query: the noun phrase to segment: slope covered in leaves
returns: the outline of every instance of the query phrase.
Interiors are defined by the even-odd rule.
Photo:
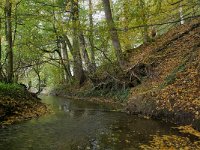
[[[144,45],[132,51],[129,55],[129,67],[131,67],[141,63],[151,65],[148,76],[142,79],[142,84],[133,88],[132,88],[129,100],[127,107],[128,111],[133,112],[140,112],[146,115],[150,115],[154,116],[170,121],[178,123],[185,123],[189,124],[191,123],[198,127],[200,116],[200,47],[200,20],[194,20],[189,23],[176,27],[164,35],[160,37],[154,42],[150,44]]]
[[[47,108],[36,96],[36,95],[31,93],[27,91],[24,87],[17,84],[8,84],[0,83],[0,127],[8,125],[25,120],[37,117],[42,115],[46,113],[47,112]]]

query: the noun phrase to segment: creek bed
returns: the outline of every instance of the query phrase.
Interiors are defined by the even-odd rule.
[[[148,119],[143,119],[136,116],[130,116],[125,113],[112,111],[112,107],[85,101],[66,99],[68,98],[44,96],[46,97],[42,97],[44,103],[50,104],[54,112],[45,116],[18,124],[0,130],[0,150],[70,150],[88,149],[95,150],[129,150],[139,149],[140,144],[147,144],[152,139],[152,135],[173,135],[178,133],[170,128],[173,126],[170,124]]]

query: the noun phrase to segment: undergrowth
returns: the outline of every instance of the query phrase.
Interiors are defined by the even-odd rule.
[[[1,83],[0,81],[0,95],[3,96],[8,96],[13,97],[17,95],[23,94],[24,92],[24,91],[23,87],[17,84],[9,84]]]
[[[35,97],[27,90],[26,89],[23,85],[17,84],[12,84],[4,83],[0,82],[0,100],[6,97],[9,98],[17,100],[36,100],[37,98]]]
[[[89,92],[81,93],[85,96],[89,96],[100,97],[110,98],[116,100],[114,101],[124,102],[128,100],[129,92],[130,92],[130,88],[126,88],[128,89],[121,89],[115,90],[105,89],[97,90],[93,90]]]

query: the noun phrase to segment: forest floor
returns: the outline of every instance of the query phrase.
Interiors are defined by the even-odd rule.
[[[183,25],[178,26],[157,38],[154,42],[142,45],[139,47],[130,51],[127,54],[128,65],[126,70],[133,70],[132,74],[141,81],[139,84],[131,88],[129,92],[128,100],[125,105],[127,112],[131,114],[139,114],[147,118],[152,118],[159,119],[181,125],[184,125],[177,128],[181,133],[186,133],[195,137],[199,140],[193,141],[189,138],[175,135],[171,136],[164,135],[162,136],[157,135],[153,136],[153,140],[147,145],[143,145],[139,148],[147,150],[164,149],[200,149],[200,82],[200,19],[197,19]],[[142,69],[135,69],[134,71],[135,66],[142,66],[147,66]],[[145,76],[141,75],[146,72]]]
[[[131,91],[129,95],[129,99],[127,103],[127,110],[131,113],[137,112],[147,116],[153,117],[180,124],[191,124],[200,131],[200,20],[194,20],[189,23],[182,25],[176,27],[160,37],[153,42],[149,44],[143,45],[135,50],[130,52],[128,56],[129,66],[133,66],[140,63],[145,64],[153,64],[151,68],[147,77],[143,78],[141,84],[131,89]]]
[[[4,127],[9,125],[33,118],[35,118],[45,114],[48,112],[47,106],[41,102],[40,101],[35,94],[28,92],[23,86],[16,84],[6,84],[0,83],[0,127]]]

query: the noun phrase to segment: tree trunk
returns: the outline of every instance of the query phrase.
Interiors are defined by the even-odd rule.
[[[5,21],[6,25],[5,23],[6,40],[8,45],[7,48],[8,61],[7,68],[7,81],[8,83],[12,83],[13,81],[13,52],[12,37],[12,21],[11,17],[12,17],[11,15],[12,5],[10,1],[11,0],[6,0],[5,13],[5,17],[6,23]]]
[[[73,57],[74,56],[73,53],[73,47],[67,35],[63,35],[63,37],[67,45],[72,56]]]
[[[139,3],[139,5],[141,13],[141,20],[144,26],[143,29],[143,33],[142,31],[143,35],[143,39],[144,43],[146,43],[150,41],[149,32],[148,34],[148,29],[149,27],[147,25],[148,21],[146,8],[146,4],[144,0],[140,0]]]
[[[128,30],[129,26],[130,19],[129,18],[129,14],[128,16],[129,12],[129,9],[130,5],[129,7],[130,4],[126,2],[128,1],[124,1],[123,4],[123,19],[124,17],[123,21],[123,25],[125,29],[125,33],[124,31],[125,35],[125,38],[128,40],[125,40],[124,45],[125,43],[125,48],[126,50],[130,50],[131,48],[131,43],[132,45],[131,41],[132,43],[131,38],[132,34],[130,37],[130,31]]]
[[[61,53],[63,52],[60,52],[64,50],[62,49],[60,49],[56,51],[58,54],[60,61],[60,62],[62,66],[62,68],[64,68],[65,73],[67,76],[67,80],[69,81],[70,80],[72,76],[70,71],[70,67],[67,66],[70,64],[67,64],[64,58]],[[63,77],[64,77],[64,76],[63,75]]]
[[[42,90],[41,87],[41,82],[40,71],[39,66],[35,66],[37,67],[32,69],[35,71],[35,72],[38,78],[38,92],[37,90],[36,94],[40,94]]]
[[[144,24],[143,31],[143,37],[144,43],[148,43],[150,40],[150,38],[148,32],[148,27],[145,22],[142,23]]]
[[[39,71],[37,74],[38,78],[38,89],[37,94],[40,94],[42,90],[41,87],[41,79]]]
[[[73,32],[73,46],[74,68],[74,75],[77,80],[78,80],[80,85],[85,81],[85,77],[82,65],[81,55],[80,53],[79,36],[80,35],[79,30],[79,15],[78,4],[78,0],[71,0],[72,4],[72,16]]]
[[[68,81],[70,81],[72,76],[70,69],[69,59],[68,57],[66,44],[64,38],[65,37],[59,36],[59,34],[56,27],[56,19],[55,10],[53,9],[54,20],[53,25],[54,32],[56,35],[56,42],[57,48],[56,53],[57,51],[60,61],[60,63],[63,70],[64,68],[63,74],[61,74],[61,78],[63,79],[63,83],[66,78],[67,78]],[[66,64],[66,60],[65,60],[66,58],[68,62]]]
[[[3,79],[2,72],[2,37],[1,33],[2,25],[2,21],[0,17],[0,81],[4,80]]]
[[[93,41],[94,36],[93,31],[94,33],[93,29],[94,31],[93,16],[93,9],[92,0],[89,0],[89,17],[90,27],[89,38],[90,46],[91,46],[90,50],[91,56],[91,61],[94,72],[96,69],[95,54],[94,39]]]
[[[180,0],[179,8],[180,22],[181,25],[185,23],[183,12],[182,0],[181,2]]]
[[[70,63],[68,53],[67,47],[66,43],[64,39],[63,38],[61,43],[62,55],[63,61],[65,68],[65,72],[68,78],[71,78],[72,76],[70,69]]]
[[[85,38],[83,34],[84,33],[80,33],[79,39],[80,37],[80,42],[82,49],[82,54],[86,67],[88,72],[91,73],[93,72],[93,70],[91,62],[87,51],[86,46]]]
[[[110,5],[110,1],[108,0],[102,0],[103,2],[105,14],[107,23],[110,31],[110,35],[112,40],[113,46],[115,50],[115,54],[118,62],[121,68],[123,68],[124,62],[124,58],[121,47],[120,42],[118,36],[117,30],[116,30],[112,15]]]

